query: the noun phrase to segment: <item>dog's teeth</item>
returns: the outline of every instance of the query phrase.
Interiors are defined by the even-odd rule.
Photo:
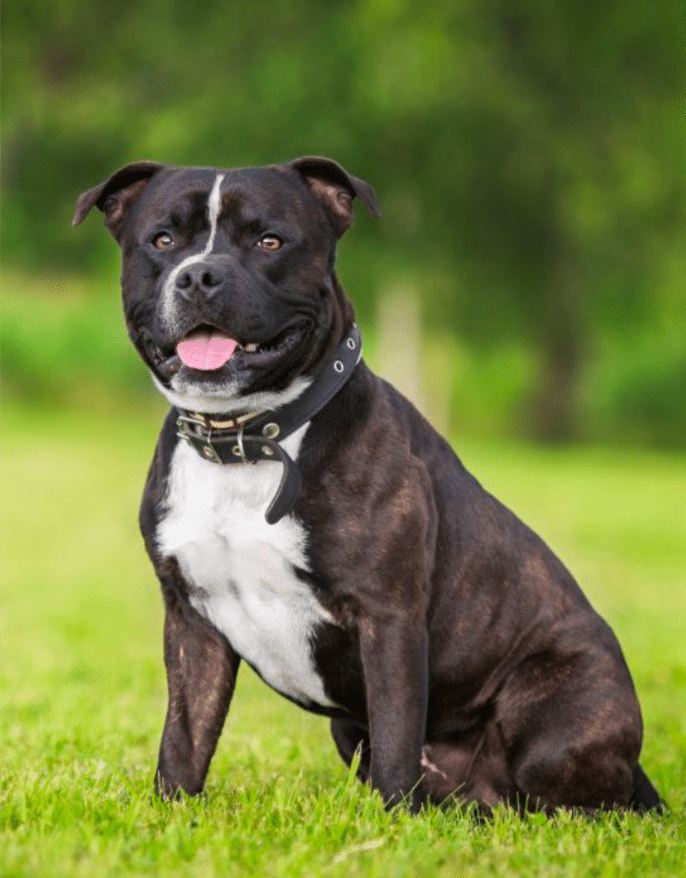
[[[257,351],[258,347],[259,346],[255,343],[250,343],[243,346],[243,350],[248,353],[253,353]]]

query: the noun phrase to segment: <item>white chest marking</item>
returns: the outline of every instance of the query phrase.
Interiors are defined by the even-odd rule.
[[[300,702],[333,706],[314,667],[310,641],[319,624],[333,620],[295,573],[295,567],[307,570],[304,529],[289,515],[270,526],[263,515],[276,490],[281,476],[281,464],[264,462],[253,465],[219,466],[203,459],[183,441],[177,446],[172,459],[167,500],[169,510],[158,526],[158,544],[164,556],[175,556],[183,575],[191,588],[190,603],[226,637],[237,653],[247,660],[274,689]],[[294,459],[308,424],[282,443]]]

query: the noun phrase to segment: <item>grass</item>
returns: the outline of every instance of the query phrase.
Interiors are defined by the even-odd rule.
[[[152,775],[165,707],[165,684],[161,652],[162,604],[137,531],[136,509],[159,418],[159,410],[88,416],[78,411],[33,409],[6,402],[3,423],[2,781],[0,788],[3,876],[28,878],[128,876],[440,876],[566,876],[683,875],[686,871],[686,735],[683,704],[686,679],[686,457],[589,449],[549,451],[512,446],[459,445],[461,456],[482,481],[548,539],[570,566],[621,639],[643,706],[646,733],[642,763],[672,807],[666,816],[606,815],[591,819],[566,812],[551,820],[536,815],[523,821],[501,808],[491,823],[479,824],[462,809],[433,809],[414,819],[401,810],[387,815],[376,796],[357,783],[335,755],[325,720],[309,715],[274,694],[244,668],[203,799],[166,805],[150,800]]]

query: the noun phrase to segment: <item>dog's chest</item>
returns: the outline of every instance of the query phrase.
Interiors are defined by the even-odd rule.
[[[333,620],[295,571],[307,571],[304,528],[289,515],[273,525],[266,524],[264,513],[277,488],[281,474],[281,464],[265,462],[254,465],[221,466],[204,460],[182,441],[175,449],[169,476],[166,513],[157,527],[158,544],[164,556],[174,556],[188,585],[191,604],[224,635],[233,647],[274,689],[306,705],[333,706],[313,665],[312,643],[318,627]],[[294,456],[303,434],[302,429],[283,444]]]

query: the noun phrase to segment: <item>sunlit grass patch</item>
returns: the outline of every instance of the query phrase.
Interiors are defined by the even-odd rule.
[[[682,701],[686,676],[686,514],[686,462],[683,457],[587,449],[547,452],[527,447],[458,445],[459,452],[480,480],[537,529],[563,557],[621,639],[643,705],[645,725],[644,766],[672,808],[665,816],[608,815],[592,818],[563,813],[550,820],[536,815],[523,820],[501,807],[490,822],[480,823],[464,808],[434,808],[415,818],[400,810],[389,814],[337,758],[325,720],[296,709],[244,669],[203,797],[168,805],[151,799],[153,772],[164,714],[166,690],[161,651],[162,605],[136,526],[137,505],[158,426],[158,415],[122,412],[118,418],[5,406],[3,426],[2,747],[3,775],[0,783],[3,875],[27,878],[124,876],[413,876],[569,876],[682,875],[686,869],[683,817],[686,804],[686,734]]]

